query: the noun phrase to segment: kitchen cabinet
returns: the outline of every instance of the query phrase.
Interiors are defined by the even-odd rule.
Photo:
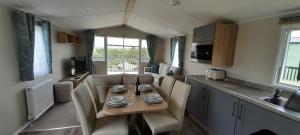
[[[206,86],[203,85],[192,79],[187,79],[187,82],[185,82],[191,86],[190,94],[189,92],[189,97],[187,103],[187,109],[190,114],[194,116],[193,117],[197,119],[197,121],[202,122],[200,123],[205,123],[206,119],[207,103],[207,91]]]
[[[250,103],[240,100],[240,103],[238,109],[238,113],[236,127],[236,135],[248,135],[250,134],[258,131],[264,129],[270,130],[278,135],[292,135],[292,133],[291,133],[293,129],[294,121],[291,120],[274,113],[262,108]]]
[[[239,102],[239,99],[237,98],[217,90],[212,88],[208,88],[209,92],[209,96],[207,116],[207,127],[216,135],[234,135],[236,119],[237,114],[237,110]]]

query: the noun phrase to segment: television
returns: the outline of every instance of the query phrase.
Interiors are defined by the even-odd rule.
[[[82,57],[71,57],[71,69],[74,68],[75,68],[75,72],[76,74],[78,73],[82,73],[86,72],[86,57],[84,56],[80,56]]]

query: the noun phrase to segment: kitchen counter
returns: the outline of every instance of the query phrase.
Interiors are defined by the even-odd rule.
[[[240,99],[256,105],[263,108],[288,118],[295,121],[300,122],[300,113],[288,110],[280,106],[275,105],[265,101],[261,100],[260,99],[264,97],[272,96],[272,93],[268,92],[264,90],[254,88],[241,85],[226,81],[218,81],[207,79],[202,75],[187,75],[188,78],[192,79],[210,87],[218,90],[238,98]],[[286,98],[282,98],[286,100],[288,99]]]

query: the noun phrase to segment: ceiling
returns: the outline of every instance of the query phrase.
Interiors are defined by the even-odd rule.
[[[191,33],[194,27],[206,24],[218,20],[228,20],[238,22],[245,22],[257,19],[289,12],[295,12],[300,10],[300,0],[180,0],[180,5],[171,7],[170,0],[136,0],[132,13],[129,18],[127,25],[145,32],[151,33],[162,37],[166,37]],[[11,7],[30,12],[50,20],[55,24],[74,30],[80,30],[101,28],[119,25],[123,25],[123,19],[126,12],[127,0],[0,0],[0,3],[7,5]]]

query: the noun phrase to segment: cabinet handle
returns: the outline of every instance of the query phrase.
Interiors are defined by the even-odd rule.
[[[206,88],[202,88],[203,92],[202,90],[202,98],[205,99],[206,97]]]
[[[241,120],[243,109],[243,105],[241,103],[240,108],[238,116],[238,119]]]
[[[235,112],[237,103],[235,101],[233,107],[232,112],[232,116],[235,116]]]

